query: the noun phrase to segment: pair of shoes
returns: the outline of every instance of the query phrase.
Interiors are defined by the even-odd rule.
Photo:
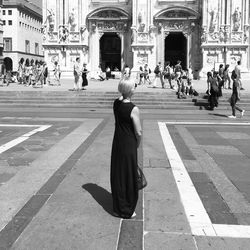
[[[241,90],[245,90],[242,86],[240,89]]]
[[[242,110],[241,113],[241,117],[243,117],[245,112],[245,110]]]
[[[227,117],[230,118],[235,119],[237,117],[235,116],[231,115]]]
[[[230,87],[228,87],[228,89],[233,89]]]

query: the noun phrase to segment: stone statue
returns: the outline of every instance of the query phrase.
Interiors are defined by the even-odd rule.
[[[84,26],[81,26],[80,30],[81,38],[82,41],[86,41],[87,39],[88,31],[86,25],[82,25]]]
[[[233,23],[233,31],[238,31],[240,27],[241,13],[239,10],[239,7],[237,7],[232,15]]]
[[[201,38],[202,43],[207,43],[208,39],[208,34],[206,30],[206,29],[203,28],[203,32]]]
[[[210,20],[209,31],[210,33],[214,32],[217,24],[218,14],[216,10],[217,9],[214,9],[209,12],[210,16]]]
[[[139,11],[138,17],[138,21],[139,25],[138,28],[138,32],[144,32],[145,30],[145,22],[143,20],[143,14],[140,12]]]
[[[70,31],[73,31],[74,33],[77,24],[76,23],[75,13],[74,9],[74,7],[70,13],[69,12],[68,23],[70,27]]]
[[[54,31],[55,23],[55,15],[53,11],[53,9],[49,10],[47,10],[48,12],[48,14],[44,23],[44,25],[48,22],[49,31],[50,33]]]
[[[136,41],[137,34],[137,30],[135,26],[132,26],[131,28],[132,32],[131,37],[131,44],[135,43]]]

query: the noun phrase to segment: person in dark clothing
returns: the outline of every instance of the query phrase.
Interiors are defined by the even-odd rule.
[[[86,67],[86,63],[83,63],[82,74],[82,90],[86,90],[85,89],[84,87],[88,86],[88,82],[87,75],[89,71],[88,71]]]
[[[213,110],[215,109],[213,108],[218,106],[218,95],[219,89],[217,80],[217,76],[216,73],[213,77],[211,72],[208,72],[207,75],[208,92],[208,96],[209,106],[211,110]]]
[[[231,77],[233,81],[232,92],[231,99],[230,97],[230,102],[232,109],[232,115],[231,115],[227,117],[236,119],[236,110],[240,111],[241,115],[241,117],[243,117],[245,110],[241,109],[240,107],[236,106],[237,101],[241,100],[240,99],[240,84],[238,80],[237,79],[237,75],[233,69]]]
[[[138,174],[137,149],[140,144],[142,132],[139,113],[139,109],[130,101],[136,87],[133,81],[129,79],[122,79],[118,85],[118,89],[122,96],[114,101],[113,109],[115,120],[115,129],[112,146],[111,161],[111,170],[110,174],[111,188],[113,203],[113,208],[114,216],[116,216],[127,219],[135,216],[135,210],[138,198]]]

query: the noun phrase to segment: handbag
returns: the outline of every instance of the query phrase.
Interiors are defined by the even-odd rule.
[[[142,169],[138,166],[137,169],[138,173],[138,177],[137,181],[138,185],[138,190],[140,190],[146,187],[147,185],[147,181],[144,174],[143,173]]]

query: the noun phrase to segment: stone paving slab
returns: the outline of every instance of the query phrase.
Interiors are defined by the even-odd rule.
[[[203,250],[247,250],[249,247],[250,243],[250,239],[240,239],[232,238],[212,237],[199,237],[195,236],[195,240],[197,245],[197,248]]]
[[[154,249],[161,250],[197,250],[196,244],[192,236],[190,235],[170,233],[158,233],[150,232],[145,235],[145,250],[150,250]]]
[[[1,229],[10,221],[13,216],[25,203],[57,169],[68,157],[81,142],[87,137],[92,130],[101,120],[93,120],[91,121],[84,121],[82,125],[81,125],[64,138],[56,145],[35,160],[30,168],[25,168],[20,171],[8,182],[1,186],[0,191],[0,197],[1,201],[0,208],[0,214],[2,215],[0,223],[0,227]],[[71,145],[70,147],[67,145]],[[16,188],[18,185],[18,189]]]

